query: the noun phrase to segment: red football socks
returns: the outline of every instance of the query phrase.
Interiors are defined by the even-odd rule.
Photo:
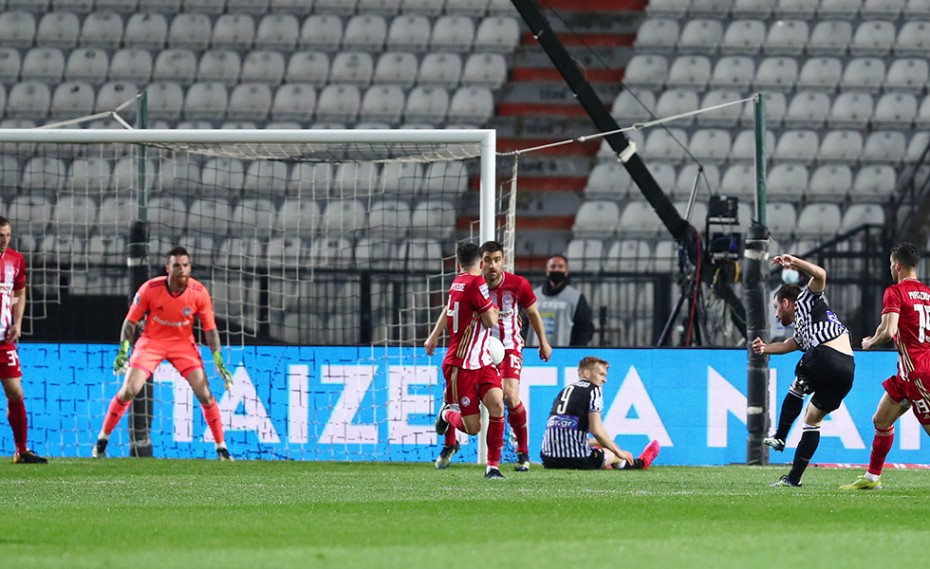
[[[28,421],[25,407],[23,399],[16,402],[8,400],[8,410],[7,414],[10,425],[12,429],[16,451],[18,453],[26,452],[27,448],[26,446],[28,427]]]
[[[487,453],[488,451],[487,465],[493,467],[499,466],[503,444],[503,437],[505,425],[505,420],[503,416],[498,417],[489,417],[489,424],[487,432]]]
[[[219,409],[217,402],[214,397],[214,399],[211,406],[202,405],[203,414],[208,426],[210,429],[216,444],[219,445],[225,444],[224,433],[222,422]]]
[[[528,447],[527,418],[526,410],[521,401],[517,407],[508,411],[508,422],[512,430],[516,437],[517,443],[517,452],[529,454]]]
[[[880,476],[882,472],[885,460],[892,447],[894,439],[894,425],[888,429],[884,430],[876,428],[871,451],[868,472],[876,476]]]
[[[109,436],[125,413],[129,406],[131,401],[123,403],[116,394],[115,395],[109,405],[102,430],[105,435]]]

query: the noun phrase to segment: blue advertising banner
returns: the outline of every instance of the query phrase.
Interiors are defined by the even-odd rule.
[[[206,367],[220,405],[230,451],[238,459],[352,460],[371,461],[433,461],[440,443],[432,424],[442,394],[441,353],[431,358],[414,348],[252,346],[228,351],[226,358],[236,379],[232,392],[225,392],[210,363]],[[531,455],[536,461],[549,409],[560,388],[576,379],[576,363],[587,354],[595,355],[610,362],[603,421],[620,446],[637,454],[652,438],[661,441],[660,463],[671,465],[715,465],[746,462],[746,353],[741,350],[681,349],[556,349],[550,362],[541,363],[533,350],[526,353],[520,392],[528,413]],[[30,424],[30,445],[51,457],[88,456],[109,402],[121,383],[110,371],[116,346],[88,344],[21,344],[20,350]],[[870,420],[882,392],[881,381],[895,371],[895,352],[856,352],[856,382],[844,405],[825,420],[816,463],[867,463],[873,430]],[[166,363],[154,373],[155,397],[152,436],[155,456],[173,458],[214,458],[212,438],[197,403],[185,381]],[[922,428],[909,413],[900,422],[890,460],[897,463],[930,463]],[[770,408],[772,425],[790,383],[800,352],[771,358]],[[114,432],[108,452],[112,456],[128,456],[127,420],[123,420]],[[787,451],[770,455],[772,462],[789,462],[800,436],[800,420],[789,436]],[[464,448],[456,460],[475,461],[478,440],[460,436]],[[15,450],[8,430],[0,432],[0,453],[9,455]],[[509,448],[504,459],[514,456]]]

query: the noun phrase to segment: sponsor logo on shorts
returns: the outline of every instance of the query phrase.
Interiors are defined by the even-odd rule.
[[[461,404],[466,407],[470,405],[471,401],[469,397],[468,396],[464,396],[461,400]]]
[[[547,428],[571,429],[578,430],[579,426],[579,418],[575,416],[557,415],[550,416],[547,422]]]

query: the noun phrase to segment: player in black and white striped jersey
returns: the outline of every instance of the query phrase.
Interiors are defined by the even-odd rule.
[[[580,361],[578,367],[579,380],[565,387],[554,400],[547,424],[541,452],[542,463],[545,468],[579,469],[588,470],[604,468],[627,469],[647,469],[660,451],[658,440],[651,441],[638,458],[634,459],[631,453],[619,448],[605,429],[601,417],[603,406],[603,397],[601,387],[607,380],[608,361],[592,356],[587,356]],[[593,436],[595,440],[589,440],[589,436]]]
[[[805,352],[795,369],[795,378],[782,404],[778,426],[775,434],[763,439],[763,443],[777,451],[782,451],[790,428],[801,412],[805,395],[813,393],[805,415],[802,437],[796,451],[791,471],[772,486],[801,486],[801,477],[819,445],[821,424],[826,415],[839,408],[843,399],[852,387],[855,367],[848,329],[830,308],[824,294],[827,276],[826,269],[786,253],[773,258],[773,263],[787,269],[801,271],[810,275],[810,280],[804,288],[791,284],[780,286],[775,295],[776,316],[782,325],[796,324],[795,335],[783,341],[767,344],[757,337],[752,343],[755,354],[784,354],[798,349]]]

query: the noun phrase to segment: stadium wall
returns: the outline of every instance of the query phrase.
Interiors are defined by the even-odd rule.
[[[230,447],[238,457],[256,459],[432,461],[439,447],[432,423],[441,395],[441,354],[431,358],[412,348],[251,346],[233,352],[227,360],[235,370],[236,388],[227,394],[209,365],[213,390],[219,397]],[[562,386],[576,378],[575,365],[583,355],[593,354],[610,361],[610,372],[605,389],[605,425],[623,447],[636,453],[653,437],[662,443],[662,465],[715,465],[745,462],[745,412],[746,356],[743,350],[605,349],[558,349],[547,364],[529,352],[523,369],[522,396],[529,413],[531,451],[536,459],[551,402]],[[51,457],[88,456],[108,402],[120,385],[110,369],[116,346],[102,344],[24,344],[20,346],[32,446]],[[818,463],[867,463],[872,434],[871,416],[882,391],[880,382],[895,369],[895,352],[856,352],[856,382],[843,407],[824,421]],[[166,364],[156,372],[153,438],[155,457],[202,458],[214,457],[209,431],[186,383]],[[928,463],[930,458],[921,428],[909,413],[899,426],[891,459],[897,463]],[[771,358],[770,407],[774,415],[793,377],[797,354]],[[126,420],[114,431],[111,456],[126,456]],[[789,462],[800,435],[800,419],[791,434],[785,454],[772,453],[771,462]],[[477,444],[462,437],[463,449],[457,460],[475,461]],[[6,431],[0,439],[0,454],[13,454],[12,439]]]

